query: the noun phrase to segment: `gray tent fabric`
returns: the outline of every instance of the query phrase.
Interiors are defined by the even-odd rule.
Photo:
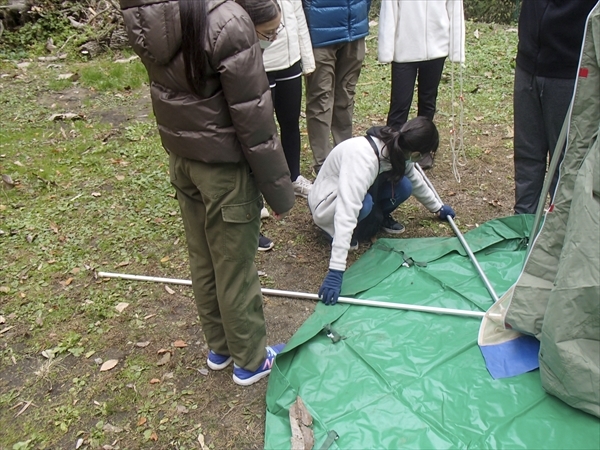
[[[540,373],[544,389],[572,406],[600,417],[600,139],[600,1],[589,15],[572,106],[566,152],[561,167],[554,205],[547,214],[517,283],[505,319],[506,327],[534,336],[541,341],[540,354]]]

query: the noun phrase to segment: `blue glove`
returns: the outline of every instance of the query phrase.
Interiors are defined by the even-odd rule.
[[[438,212],[439,218],[443,220],[447,220],[448,217],[455,218],[455,211],[448,205],[443,205],[441,209]]]
[[[337,303],[341,289],[342,281],[344,272],[338,270],[330,269],[323,282],[318,292],[318,294],[322,301],[327,305],[333,305]]]

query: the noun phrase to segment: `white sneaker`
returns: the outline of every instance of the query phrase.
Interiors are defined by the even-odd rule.
[[[268,209],[265,207],[263,207],[261,211],[260,216],[261,219],[265,219],[269,217],[270,217],[270,215]]]
[[[308,195],[312,187],[312,183],[301,175],[299,175],[296,180],[292,183],[294,188],[295,195],[300,197],[307,198]]]

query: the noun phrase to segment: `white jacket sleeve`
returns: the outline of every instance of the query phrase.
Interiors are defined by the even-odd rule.
[[[291,0],[294,7],[294,13],[296,17],[298,30],[298,39],[300,50],[303,74],[306,75],[312,73],[316,68],[310,36],[301,0]]]
[[[391,63],[393,60],[395,51],[396,31],[399,22],[398,19],[398,7],[397,0],[383,0],[381,4],[379,19],[378,40],[378,59],[380,63]]]
[[[406,164],[406,169],[405,176],[411,181],[413,190],[412,195],[424,206],[431,212],[435,213],[441,209],[443,205],[437,198],[434,192],[428,186],[420,172],[414,169],[414,163],[410,162]]]
[[[465,27],[463,5],[463,0],[447,0],[446,4],[450,25],[449,55],[448,55],[450,62],[461,63],[465,63]]]

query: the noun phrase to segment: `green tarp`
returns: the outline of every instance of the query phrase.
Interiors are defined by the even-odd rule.
[[[319,304],[315,312],[291,339],[284,352],[277,357],[268,385],[265,449],[289,449],[291,433],[288,412],[290,405],[300,396],[314,419],[315,449],[319,449],[333,430],[340,437],[329,447],[335,449],[464,448],[600,448],[600,423],[597,418],[572,408],[543,391],[538,370],[511,378],[495,380],[489,375],[477,344],[480,319],[373,307],[343,305],[329,306]],[[483,312],[492,305],[491,297],[456,237],[420,239],[381,239],[350,268],[345,275],[342,295],[371,300],[424,305]],[[515,216],[489,222],[465,234],[465,238],[498,295],[502,295],[518,279],[525,256],[525,242],[533,216]],[[328,324],[343,340],[333,339],[322,329]]]

